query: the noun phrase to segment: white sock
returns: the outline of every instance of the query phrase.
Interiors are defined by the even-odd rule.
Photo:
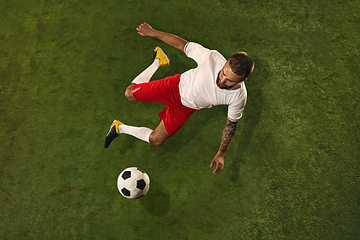
[[[120,124],[122,125],[119,125],[119,130],[120,134],[123,133],[134,136],[135,137],[139,139],[147,142],[150,143],[149,138],[150,134],[154,131],[153,130],[145,127],[137,127],[129,126],[124,124]]]
[[[142,83],[149,82],[151,78],[160,66],[160,60],[158,59],[156,59],[152,64],[135,78],[132,82],[133,83],[138,84]]]

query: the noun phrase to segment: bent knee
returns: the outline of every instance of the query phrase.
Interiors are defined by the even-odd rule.
[[[157,146],[160,146],[164,144],[168,138],[162,137],[158,135],[154,134],[154,133],[153,131],[149,137],[149,140],[150,144]]]
[[[125,97],[130,101],[136,101],[135,97],[133,95],[132,90],[132,86],[134,85],[129,85],[126,90],[125,93]]]
[[[150,142],[152,145],[159,146],[164,145],[162,144],[166,141],[153,140],[150,140]]]

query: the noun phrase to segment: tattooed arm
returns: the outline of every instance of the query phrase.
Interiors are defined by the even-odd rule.
[[[224,158],[225,152],[235,132],[237,124],[237,122],[233,122],[228,119],[225,127],[223,133],[221,142],[220,147],[216,155],[212,161],[210,167],[213,167],[215,163],[216,165],[216,167],[214,171],[212,172],[216,175],[220,173],[223,169],[224,165]]]

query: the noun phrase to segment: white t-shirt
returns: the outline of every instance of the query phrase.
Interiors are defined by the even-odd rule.
[[[216,81],[219,73],[227,61],[218,51],[208,49],[196,43],[190,42],[185,46],[184,51],[188,57],[194,59],[198,64],[197,68],[189,70],[181,75],[179,86],[181,101],[183,105],[193,109],[209,108],[218,105],[228,105],[228,119],[235,122],[241,118],[246,102],[247,94],[244,81],[231,89],[221,89],[217,86]]]

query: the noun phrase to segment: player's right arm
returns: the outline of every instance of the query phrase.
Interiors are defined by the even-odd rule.
[[[170,45],[184,52],[185,45],[189,42],[182,38],[172,34],[156,30],[151,27],[148,23],[144,22],[137,27],[137,29],[138,33],[143,36],[148,36],[157,38]]]

